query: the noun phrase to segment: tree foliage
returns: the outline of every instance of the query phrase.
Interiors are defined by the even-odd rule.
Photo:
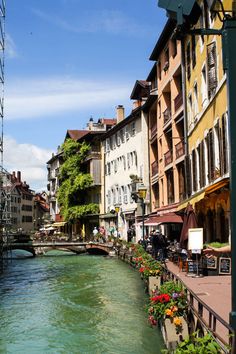
[[[62,214],[65,220],[73,222],[73,221],[87,214],[99,213],[99,206],[93,203],[87,204],[86,201],[86,191],[91,187],[93,180],[90,174],[83,171],[83,164],[90,149],[90,146],[84,142],[83,143],[79,143],[71,139],[67,139],[62,146],[63,155],[64,161],[60,168],[59,174],[60,186],[57,193],[58,200]]]

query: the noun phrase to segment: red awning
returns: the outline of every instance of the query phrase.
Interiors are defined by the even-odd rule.
[[[168,213],[160,216],[152,216],[147,219],[144,223],[145,226],[154,226],[162,224],[173,223],[183,223],[183,218],[175,213]]]

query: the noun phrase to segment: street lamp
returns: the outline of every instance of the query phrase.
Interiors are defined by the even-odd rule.
[[[197,1],[191,0],[159,0],[158,6],[166,9],[168,16],[177,20],[177,32],[183,37],[186,33],[196,35],[220,35],[222,39],[223,67],[227,75],[228,114],[229,129],[230,155],[229,167],[230,175],[230,205],[231,211],[230,215],[231,227],[231,241],[232,273],[231,277],[232,297],[232,309],[230,315],[230,323],[234,333],[232,348],[232,354],[236,354],[236,340],[235,336],[236,332],[236,200],[235,196],[236,190],[236,141],[235,137],[236,125],[236,103],[235,98],[236,76],[235,62],[236,54],[236,5],[235,1],[232,1],[232,10],[225,9],[222,0],[206,0],[211,11],[215,12],[221,20],[223,24],[221,29],[189,29],[195,23],[188,18],[188,14],[192,13],[192,9],[196,7]],[[185,22],[186,20],[189,30],[186,32],[186,26]]]
[[[139,185],[137,193],[138,197],[139,198],[141,202],[142,214],[142,240],[144,241],[145,236],[144,225],[145,206],[144,200],[146,197],[147,191],[147,187],[141,184],[142,185]]]

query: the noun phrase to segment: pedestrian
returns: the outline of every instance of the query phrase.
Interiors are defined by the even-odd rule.
[[[163,236],[159,230],[157,230],[157,231],[153,233],[151,241],[152,245],[152,255],[154,259],[159,259],[157,260],[163,261],[164,259],[164,253],[165,245],[165,241]]]
[[[95,240],[98,233],[98,231],[97,227],[94,227],[93,231],[93,235],[94,239]]]

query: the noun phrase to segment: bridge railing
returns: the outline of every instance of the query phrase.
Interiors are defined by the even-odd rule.
[[[194,330],[198,329],[201,327],[205,329],[206,331],[211,333],[220,346],[223,353],[231,353],[229,348],[232,344],[232,340],[234,340],[234,332],[231,326],[215,312],[196,295],[192,290],[188,288],[178,276],[166,268],[162,277],[162,281],[169,279],[174,281],[182,285],[186,289],[188,301],[189,309],[193,316],[196,320],[196,325]]]

